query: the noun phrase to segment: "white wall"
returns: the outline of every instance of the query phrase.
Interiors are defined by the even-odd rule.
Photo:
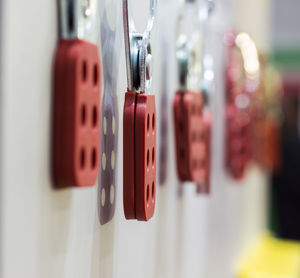
[[[51,109],[51,75],[53,58],[57,37],[57,25],[56,2],[48,0],[2,0],[1,70],[2,74],[1,95],[1,213],[2,277],[54,278],[111,277],[118,278],[165,277],[233,277],[234,261],[247,244],[253,240],[264,226],[265,179],[258,169],[251,167],[243,184],[235,184],[223,171],[223,117],[222,54],[220,50],[223,32],[231,22],[229,6],[221,2],[214,21],[216,72],[216,89],[213,96],[213,109],[215,113],[212,193],[209,197],[196,195],[192,184],[184,184],[182,195],[178,194],[178,183],[175,171],[174,143],[171,104],[176,87],[175,38],[175,16],[178,8],[174,0],[159,0],[158,24],[168,23],[168,28],[156,26],[155,43],[154,88],[157,98],[158,113],[160,105],[162,51],[160,41],[163,36],[170,49],[167,53],[168,73],[168,108],[169,123],[168,168],[167,183],[157,189],[157,205],[154,218],[148,223],[126,221],[123,214],[122,195],[122,126],[119,126],[119,134],[117,192],[117,205],[113,220],[106,225],[100,226],[97,213],[97,186],[87,189],[52,190],[50,177]],[[118,79],[119,122],[122,123],[122,109],[126,84],[124,51],[122,47]],[[134,12],[137,25],[144,24],[148,12],[136,6]],[[148,1],[142,0],[133,2],[140,6]],[[121,9],[121,1],[116,1]]]

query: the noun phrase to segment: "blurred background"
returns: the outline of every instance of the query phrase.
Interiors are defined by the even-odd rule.
[[[101,127],[115,129],[114,147],[113,190],[105,194],[103,176],[103,155],[106,149],[102,147],[99,162],[100,176],[94,186],[85,188],[54,189],[51,166],[52,149],[53,89],[53,73],[55,52],[59,38],[59,1],[41,0],[0,0],[0,273],[0,277],[57,278],[128,278],[149,277],[264,278],[300,277],[300,187],[299,176],[300,162],[299,123],[300,63],[299,0],[209,0],[158,0],[152,37],[153,59],[153,77],[151,91],[155,93],[157,114],[157,157],[156,200],[154,216],[147,222],[125,219],[123,209],[123,107],[127,83],[121,0],[90,0],[92,32],[88,38],[98,45],[102,68],[101,75],[102,112]],[[173,102],[178,91],[201,93],[204,99],[204,114],[209,116],[206,147],[208,160],[205,183],[179,179],[180,165],[176,153],[176,123],[174,119]],[[131,11],[137,30],[142,33],[146,27],[150,0],[131,0]],[[182,36],[187,47],[188,67],[183,73],[186,81],[183,85],[180,79],[182,70],[177,56]],[[113,111],[113,121],[106,123],[104,111]],[[106,208],[105,198],[110,199],[111,206]]]

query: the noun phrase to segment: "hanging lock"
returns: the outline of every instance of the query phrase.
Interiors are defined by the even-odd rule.
[[[100,147],[99,143],[100,139],[100,125],[99,121],[100,113],[100,63],[97,45],[79,38],[88,36],[91,40],[93,36],[92,28],[93,26],[92,1],[87,0],[82,2],[78,0],[59,0],[60,28],[60,37],[55,54],[54,85],[54,130],[53,163],[55,186],[59,188],[71,186],[79,187],[92,186],[97,179]]]
[[[194,6],[195,2],[186,2],[183,10],[186,14],[181,13],[179,16],[179,34],[177,42],[177,49],[176,53],[179,71],[179,81],[180,89],[175,95],[173,104],[176,145],[177,171],[180,181],[192,181],[198,184],[203,184],[207,182],[209,163],[209,152],[207,131],[204,119],[203,112],[204,102],[203,95],[201,91],[202,53],[201,49],[202,45],[199,34],[200,26],[195,26],[197,31],[193,32],[190,37],[183,31],[186,22],[184,22],[185,18],[192,20],[197,10]]]
[[[236,36],[232,31],[224,36],[229,50],[229,65],[226,72],[227,80],[226,121],[227,119],[226,150],[226,163],[230,174],[236,179],[241,179],[244,175],[247,164],[253,158],[253,143],[254,139],[253,132],[253,125],[255,114],[254,96],[258,90],[259,80],[259,72],[260,66],[256,47],[250,36],[245,33],[241,33]]]
[[[197,188],[196,189],[197,193],[208,194],[210,193],[211,189],[210,190],[211,181],[210,177],[211,171],[211,143],[212,137],[211,139],[212,131],[212,115],[210,111],[204,111],[203,114],[203,121],[205,129],[204,139],[205,147],[205,159],[203,159],[202,164],[202,180],[201,182],[197,184]]]
[[[125,95],[124,111],[123,118],[123,193],[124,211],[126,219],[135,219],[143,221],[147,221],[153,216],[155,207],[156,179],[156,117],[155,96],[147,93],[150,89],[152,76],[151,67],[152,54],[151,53],[151,33],[154,21],[154,15],[156,7],[156,0],[150,0],[150,15],[146,31],[142,34],[136,33],[132,19],[128,14],[128,0],[123,0],[123,12],[126,62],[128,89]]]
[[[174,111],[175,127],[176,145],[177,167],[178,174],[180,181],[193,181],[199,183],[203,183],[205,180],[206,159],[207,155],[206,140],[206,131],[203,119],[203,101],[202,94],[188,91],[183,92],[185,93],[177,92],[174,101]]]
[[[242,110],[234,104],[228,104],[226,109],[227,117],[226,146],[226,162],[229,173],[237,180],[242,179],[244,175],[246,167],[251,157],[251,124],[250,115],[247,109]]]
[[[229,32],[225,36],[225,40],[227,44],[229,60],[226,72],[226,166],[229,173],[234,179],[239,180],[243,178],[248,160],[249,123],[250,119],[247,117],[246,108],[244,112],[235,104],[240,103],[248,106],[249,97],[243,94],[241,86],[244,87],[241,83],[242,77],[244,71],[242,67],[242,57],[240,52],[235,43],[236,34]],[[245,101],[235,101],[239,99],[244,100]]]
[[[238,88],[239,82],[243,71],[242,68],[242,61],[237,59],[237,58],[241,57],[237,55],[238,51],[234,43],[234,37],[230,32],[232,43],[229,50],[229,65],[226,72],[226,138],[226,166],[229,173],[234,179],[239,180],[244,177],[245,169],[248,161],[249,151],[248,140],[249,142],[249,124],[250,120],[249,115],[246,111],[237,107],[237,103],[248,105],[249,98],[243,94],[241,89]],[[243,100],[244,97],[244,101],[235,101],[239,99]]]

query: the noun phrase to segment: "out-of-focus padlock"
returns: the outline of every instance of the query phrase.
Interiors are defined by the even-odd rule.
[[[176,92],[173,104],[175,132],[176,148],[177,171],[179,179],[183,182],[188,181],[192,181],[198,184],[203,184],[208,181],[209,171],[209,154],[207,130],[205,124],[203,112],[204,102],[203,95],[201,91],[202,57],[202,45],[200,28],[200,22],[198,16],[198,9],[195,2],[186,2],[179,16],[179,31],[177,43],[177,50],[176,54],[178,63],[179,81],[180,89]],[[195,30],[190,37],[184,28],[188,25],[187,21],[191,20],[195,23],[195,19],[198,20],[199,24],[195,26]]]
[[[202,163],[203,163],[202,171],[203,173],[203,180],[202,182],[197,184],[197,190],[196,188],[197,193],[208,194],[211,192],[211,155],[212,125],[212,114],[209,110],[204,110],[203,115],[203,119],[205,130],[205,135],[204,133],[205,139],[205,158]]]
[[[199,183],[204,182],[204,167],[206,155],[206,142],[205,138],[206,132],[203,117],[203,101],[202,94],[188,91],[182,93],[177,91],[174,101],[174,115],[175,123],[176,145],[177,167],[178,175],[181,181],[193,181]]]
[[[253,101],[253,96],[257,91],[259,83],[259,62],[257,50],[255,44],[248,34],[242,33],[235,35],[234,32],[230,32],[225,35],[225,39],[228,49],[228,64],[226,72],[226,123],[226,166],[232,177],[238,180],[243,178],[247,164],[251,160],[253,153],[253,120],[254,116]],[[247,53],[251,48],[251,58]]]
[[[233,104],[228,104],[226,114],[227,119],[226,130],[226,162],[227,168],[229,172],[235,179],[239,179],[243,178],[246,166],[251,156],[251,136],[250,138],[251,130],[250,115],[247,110],[242,111]]]
[[[100,63],[97,45],[80,38],[91,37],[91,27],[90,12],[87,12],[90,8],[88,4],[84,6],[77,0],[59,0],[60,28],[60,38],[58,42],[55,57],[54,80],[54,86],[53,157],[53,170],[55,186],[59,188],[73,186],[79,187],[90,186],[94,184],[98,176],[100,128],[99,118],[100,114]]]
[[[156,0],[150,0],[150,15],[146,31],[142,35],[136,32],[131,18],[128,14],[128,5],[127,0],[123,0],[123,7],[124,29],[127,70],[128,90],[125,95],[124,111],[123,116],[123,200],[125,217],[128,219],[136,219],[142,221],[147,221],[153,216],[155,207],[156,183],[156,117],[155,96],[152,94],[148,94],[151,87],[152,72],[151,71],[152,56],[150,43],[152,27],[154,22],[154,15],[156,8]]]

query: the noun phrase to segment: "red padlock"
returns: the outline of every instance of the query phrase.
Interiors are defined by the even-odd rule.
[[[124,211],[126,219],[136,219],[142,221],[147,221],[153,216],[155,207],[156,185],[156,118],[155,95],[145,93],[149,90],[152,72],[150,71],[151,55],[151,45],[149,39],[151,30],[147,30],[142,36],[134,32],[130,33],[129,27],[133,27],[133,22],[129,23],[127,1],[123,1],[123,12],[125,36],[125,44],[127,64],[128,90],[125,95],[125,99],[123,117],[123,199]],[[154,1],[152,1],[150,7],[151,11],[155,10]],[[152,15],[149,22],[153,21]]]
[[[124,163],[124,208],[126,219],[148,220],[153,216],[155,204],[156,172],[156,118],[155,99],[154,95],[138,94],[134,92],[127,92],[125,96],[124,113],[123,123],[124,129],[124,147],[123,151]]]
[[[247,110],[242,111],[233,104],[228,104],[226,113],[227,119],[226,142],[226,162],[228,170],[235,179],[239,179],[243,178],[246,166],[251,156],[251,139],[250,135],[251,133],[250,116]]]
[[[225,36],[225,40],[228,48],[228,54],[229,60],[226,75],[226,159],[226,166],[230,174],[236,179],[241,179],[244,175],[246,167],[253,155],[254,148],[253,150],[254,131],[253,120],[255,117],[254,107],[253,102],[255,93],[258,88],[258,72],[249,73],[247,70],[247,66],[250,62],[246,56],[247,48],[244,46],[250,44],[255,49],[255,45],[251,38],[246,34],[239,34],[237,35],[232,32],[228,32]],[[254,56],[254,58],[259,58]]]
[[[99,121],[100,109],[100,63],[98,53],[98,47],[94,44],[82,40],[75,37],[70,32],[70,37],[60,39],[56,51],[54,75],[54,90],[53,155],[53,170],[55,186],[59,188],[73,186],[81,187],[93,185],[97,179],[99,159],[99,155],[100,125]],[[67,12],[61,16],[71,16]]]
[[[202,135],[205,137],[205,152],[206,154],[202,162],[201,166],[203,174],[204,180],[201,184],[197,184],[197,193],[208,194],[209,194],[211,190],[210,191],[211,179],[210,181],[211,175],[211,144],[212,124],[212,115],[210,111],[204,111],[203,116],[204,114],[203,119],[205,127],[205,134]]]
[[[181,181],[193,181],[197,183],[201,183],[205,181],[206,172],[207,170],[205,166],[207,154],[205,128],[205,124],[203,120],[203,98],[201,93],[196,93],[187,91],[183,93],[179,92],[176,93],[173,106],[174,110],[175,129],[176,145],[177,167],[178,176]]]
[[[173,106],[176,151],[177,173],[178,177],[181,182],[195,182],[197,190],[200,185],[209,186],[209,163],[210,159],[209,140],[209,136],[208,131],[204,117],[204,100],[203,87],[205,82],[203,76],[205,64],[203,50],[205,47],[201,39],[202,36],[197,24],[194,29],[187,28],[189,22],[196,22],[200,19],[197,10],[197,4],[194,0],[189,3],[185,3],[180,10],[178,18],[178,38],[176,44],[176,55],[178,66],[178,82],[179,88],[174,97]],[[208,59],[212,65],[212,59]]]

